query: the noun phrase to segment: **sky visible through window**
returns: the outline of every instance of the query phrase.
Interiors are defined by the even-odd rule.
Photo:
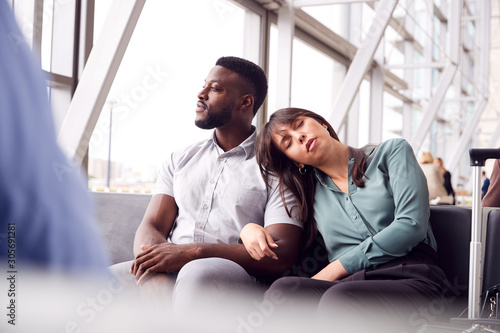
[[[144,7],[96,127],[89,146],[89,175],[96,180],[106,177],[109,148],[109,134],[110,110],[113,109],[111,149],[111,159],[114,163],[111,169],[111,178],[117,183],[154,180],[158,169],[171,152],[211,136],[211,131],[198,129],[194,124],[197,94],[201,89],[206,76],[219,57],[229,55],[242,56],[245,10],[225,0],[208,0],[172,1],[148,0]],[[109,9],[110,0],[96,1],[95,33],[97,39]]]

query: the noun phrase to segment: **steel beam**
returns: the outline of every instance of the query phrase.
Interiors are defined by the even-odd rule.
[[[410,69],[416,60],[414,59],[415,45],[413,39],[404,39],[404,64],[406,67],[404,71],[404,80],[407,82],[408,86],[403,95],[408,99],[413,99],[413,95],[412,93],[414,84],[413,82],[414,72]],[[411,138],[412,134],[413,114],[413,108],[412,103],[403,100],[403,109],[402,114],[403,116],[402,133],[403,138]],[[413,36],[415,29],[415,24],[414,20],[405,20],[404,24],[404,28],[407,33]],[[415,3],[407,5],[407,15],[413,18],[415,10]]]
[[[442,104],[448,88],[451,84],[457,70],[457,64],[459,63],[461,47],[461,18],[462,14],[463,0],[456,0],[451,3],[451,7],[449,23],[450,41],[449,59],[441,75],[435,91],[430,99],[422,118],[422,121],[415,135],[410,142],[415,152],[418,152],[424,140],[427,135],[434,120]]]
[[[349,113],[349,117],[347,119],[345,129],[345,141],[344,143],[350,146],[355,147],[359,147],[359,119],[360,121],[359,111],[360,99],[359,94],[357,94],[352,104],[353,110]]]
[[[489,82],[490,60],[490,42],[491,24],[489,16],[491,9],[491,5],[490,1],[485,1],[481,3],[481,23],[480,44],[481,51],[480,58],[480,74],[478,80],[479,82],[480,92],[487,100],[489,97]]]
[[[279,33],[278,38],[278,53],[277,76],[280,82],[277,86],[276,105],[276,109],[278,109],[290,106],[291,100],[292,67],[293,41],[295,26],[295,20],[294,18],[295,12],[290,0],[288,0],[288,4],[279,8],[278,13],[278,29]]]
[[[369,143],[374,144],[379,144],[382,140],[383,123],[384,95],[385,82],[384,71],[382,67],[384,56],[385,49],[382,43],[374,55],[374,59],[377,63],[371,70],[370,83],[370,110],[369,133]]]
[[[444,62],[433,62],[429,63],[421,63],[401,64],[385,65],[384,68],[388,70],[397,69],[411,69],[432,68],[436,68],[440,69],[445,67],[446,63]]]
[[[499,117],[495,132],[493,134],[490,139],[489,144],[488,142],[488,147],[495,147],[500,148],[500,147],[497,146],[496,143],[500,135],[500,119]]]
[[[471,117],[467,122],[467,124],[462,133],[458,141],[454,146],[454,150],[451,156],[450,162],[446,164],[446,168],[453,171],[458,164],[462,157],[472,136],[474,131],[477,127],[481,114],[484,109],[486,105],[486,99],[480,99],[476,104],[474,108],[473,113]]]
[[[58,140],[61,147],[75,163],[80,164],[86,153],[90,139],[120,64],[146,0],[114,0],[110,8],[108,16],[104,24],[100,35],[92,50],[62,125]]]
[[[345,143],[353,147],[359,147],[359,137],[360,105],[360,97],[358,91],[351,105],[349,115],[346,120],[345,133]],[[360,43],[358,32],[362,24],[362,3],[350,5],[348,22],[349,26],[348,30],[349,36],[349,42],[353,43],[358,48]],[[340,86],[344,78],[343,76],[338,82],[336,82],[335,86]],[[346,72],[348,67],[343,66]]]
[[[398,2],[397,0],[382,0],[377,10],[376,15],[371,25],[368,33],[354,57],[339,92],[334,105],[333,110],[329,118],[334,128],[339,131],[344,124],[350,107],[353,102],[365,74],[370,69],[375,52],[384,34],[386,28],[391,18],[393,12]]]
[[[297,8],[299,7],[314,6],[328,5],[343,4],[359,3],[368,2],[379,1],[377,0],[326,0],[294,0],[293,2],[293,6]]]
[[[480,39],[479,42],[480,54],[478,58],[480,59],[478,68],[479,72],[478,79],[476,83],[477,89],[477,93],[481,96],[481,100],[477,102],[472,115],[461,135],[456,145],[449,164],[446,166],[450,170],[454,170],[460,161],[470,141],[474,130],[479,122],[482,113],[487,103],[489,95],[489,58],[490,50],[489,46],[490,42],[490,21],[489,17],[490,9],[490,1],[481,2],[481,6],[478,8],[481,18],[478,35]],[[491,147],[495,144],[499,134],[500,134],[499,129],[497,129],[490,140],[489,145]]]
[[[446,92],[452,81],[457,70],[456,65],[449,62],[442,73],[435,92],[429,102],[426,110],[423,115],[422,120],[414,137],[412,138],[410,143],[416,153],[419,150],[443,102]]]

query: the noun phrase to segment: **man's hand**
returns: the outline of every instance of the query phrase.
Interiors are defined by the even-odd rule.
[[[142,252],[138,254],[133,263],[130,272],[136,276],[137,284],[140,284],[154,274],[159,272],[178,271],[188,262],[196,258],[195,252],[196,244],[188,244],[178,245],[166,242],[150,246],[144,245],[140,246]]]

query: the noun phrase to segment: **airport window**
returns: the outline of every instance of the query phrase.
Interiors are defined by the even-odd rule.
[[[179,1],[147,0],[143,9],[102,110],[93,110],[92,117],[101,112],[88,147],[88,157],[76,162],[87,168],[90,189],[101,190],[109,186],[112,191],[136,192],[151,191],[159,167],[170,152],[207,137],[210,133],[194,126],[194,108],[204,77],[220,55],[234,55],[244,57],[262,65],[268,73],[269,91],[267,102],[254,122],[257,126],[278,107],[276,88],[290,87],[290,105],[311,109],[331,120],[336,96],[349,73],[350,63],[366,38],[370,38],[371,24],[385,21],[376,11],[381,2],[365,2],[313,6],[304,1],[294,2],[295,22],[290,83],[276,78],[279,64],[277,45],[279,10],[286,2],[257,0],[201,0]],[[495,28],[498,24],[498,4],[494,1],[464,1],[461,9],[454,0],[399,0],[373,58],[383,71],[373,72],[374,64],[368,64],[362,82],[350,82],[349,95],[357,94],[339,135],[344,142],[357,146],[399,135],[412,142],[417,155],[424,150],[431,150],[443,156],[446,164],[452,159],[451,172],[466,183],[468,175],[466,147],[496,145],[498,138],[495,103],[497,83],[492,71],[496,57]],[[116,19],[110,11],[114,0],[6,0],[11,6],[26,41],[37,57],[46,76],[47,94],[52,105],[56,131],[71,134],[79,120],[66,115],[77,104],[77,110],[90,111],[91,104],[75,103],[73,98],[92,47],[103,31],[103,21]],[[372,84],[378,84],[384,79],[384,89],[373,89]],[[87,152],[86,141],[90,132],[85,132],[85,139],[79,142]],[[69,118],[74,120],[69,127],[62,124]],[[473,133],[462,143],[463,133]],[[64,137],[65,142],[73,140],[70,134]],[[472,132],[469,123],[479,128]],[[382,121],[374,125],[373,118]]]
[[[402,136],[402,128],[403,124],[402,111],[402,103],[400,99],[397,98],[386,92],[384,94],[384,108],[383,115],[382,138],[384,141],[393,138],[397,138]]]
[[[343,37],[344,39],[348,40],[350,36],[349,28],[348,24],[349,20],[346,19],[350,14],[352,7],[348,4],[338,4],[334,5],[318,6],[305,7],[303,10],[310,15],[327,27],[331,30]]]
[[[341,81],[345,73],[345,67],[341,66],[340,72],[338,69],[338,62],[315,49],[299,39],[295,38],[294,42],[292,72],[292,100],[291,105],[311,110],[319,114],[328,119],[332,112],[333,104],[339,90]],[[340,78],[335,82],[335,76]],[[334,84],[339,81],[338,85]]]
[[[333,110],[333,104],[339,90],[341,82],[345,75],[346,68],[336,60],[312,46],[308,43],[299,38],[295,37],[293,43],[292,73],[291,92],[291,106],[310,110],[320,114],[328,119]],[[269,76],[268,117],[277,109],[276,104],[276,90],[277,86],[284,83],[279,81],[276,74],[277,54],[277,45],[278,31],[274,25],[271,30],[270,65]]]
[[[103,190],[109,186],[110,191],[135,192],[150,192],[154,185],[158,169],[171,152],[211,136],[212,131],[202,130],[194,125],[194,112],[198,93],[203,86],[205,77],[220,56],[233,55],[247,58],[259,64],[260,39],[254,38],[251,44],[244,36],[260,36],[260,16],[230,1],[225,0],[169,1],[152,0],[146,2],[125,54],[90,142],[88,171],[90,189]],[[106,17],[106,1],[99,1],[96,5],[96,39],[99,33],[100,20]],[[108,168],[108,158],[111,162]]]

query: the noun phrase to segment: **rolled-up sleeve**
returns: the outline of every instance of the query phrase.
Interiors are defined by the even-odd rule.
[[[285,202],[288,209],[291,215],[289,216],[285,207],[284,206],[283,201],[278,188],[278,183],[276,179],[271,180],[271,188],[268,188],[268,198],[267,200],[264,218],[265,224],[266,227],[273,224],[282,223],[296,225],[303,228],[303,223],[299,219],[297,215],[297,205],[295,199],[293,195],[290,190],[285,190],[284,197]]]
[[[160,194],[165,194],[174,197],[173,181],[174,169],[174,153],[172,153],[168,159],[166,159],[160,168],[158,174],[153,195]]]

